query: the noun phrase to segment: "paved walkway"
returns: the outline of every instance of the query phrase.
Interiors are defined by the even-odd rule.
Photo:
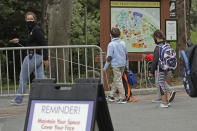
[[[196,131],[197,127],[197,99],[188,97],[184,90],[177,93],[174,103],[172,103],[171,107],[167,109],[161,109],[158,103],[152,103],[151,100],[156,98],[156,94],[152,94],[144,95],[143,93],[134,97],[137,99],[137,103],[117,104],[108,104],[115,131]],[[21,106],[13,106],[9,105],[8,100],[12,98],[4,97],[0,97],[0,131],[22,131],[24,126],[27,105],[25,104]],[[28,100],[26,96],[25,102],[26,104]]]
[[[171,104],[171,107],[166,109],[160,108],[158,103],[153,103],[152,104],[151,99],[156,97],[156,95],[155,94],[153,98],[152,95],[142,96],[137,96],[138,102],[130,104],[126,104],[120,107],[120,105],[116,104],[109,104],[109,107],[115,131],[196,131],[197,127],[197,99],[188,97],[185,93],[181,92],[179,92],[176,97],[174,103]]]

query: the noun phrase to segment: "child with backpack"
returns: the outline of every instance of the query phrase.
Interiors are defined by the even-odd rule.
[[[158,80],[157,85],[158,86],[160,87],[160,91],[162,100],[160,104],[160,107],[164,108],[168,108],[170,104],[168,100],[168,90],[169,86],[166,81],[166,78],[170,75],[171,71],[175,69],[177,65],[176,54],[175,50],[171,48],[169,44],[165,41],[165,35],[160,30],[156,30],[154,33],[153,37],[156,45],[157,45],[154,50],[154,56],[151,69],[149,75],[149,76],[153,77],[156,70],[157,70],[158,76],[157,75]],[[173,100],[175,96],[175,92],[173,91],[170,95],[170,101],[172,101]]]

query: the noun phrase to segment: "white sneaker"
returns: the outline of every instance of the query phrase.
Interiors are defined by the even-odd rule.
[[[168,104],[160,103],[160,107],[163,108],[168,108],[169,107]]]
[[[126,104],[127,103],[126,99],[120,99],[116,102],[119,104]]]
[[[22,101],[21,103],[18,103],[13,99],[8,102],[12,105],[22,105]]]
[[[115,100],[115,98],[111,96],[107,96],[106,99],[107,100],[111,102],[114,102]]]

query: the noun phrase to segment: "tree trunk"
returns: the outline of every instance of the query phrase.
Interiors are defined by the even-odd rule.
[[[50,46],[63,45],[69,45],[70,39],[70,28],[72,17],[72,4],[73,4],[72,0],[49,0],[48,3],[47,9],[48,27],[48,43]],[[55,70],[58,69],[58,76],[55,74],[51,77],[54,77],[54,75],[57,77],[59,76],[59,81],[63,81],[65,76],[64,75],[64,71],[62,71],[64,68],[66,73],[66,78],[68,78],[69,68],[69,62],[68,64],[69,58],[69,50],[65,50],[64,52],[65,52],[63,55],[63,49],[59,49],[57,50],[52,50],[51,54],[52,70],[53,73],[57,71]],[[54,59],[55,57],[57,58],[58,56],[58,67],[55,67],[56,64],[55,63],[56,59]],[[65,66],[65,68],[64,67],[64,61],[66,61]],[[65,58],[62,57],[65,56]],[[57,56],[56,55],[57,52]]]
[[[178,39],[176,49],[178,61],[178,66],[176,70],[175,71],[175,75],[178,76],[180,75],[179,71],[180,69],[179,62],[180,64],[179,57],[179,51],[185,49],[186,47],[186,40],[188,40],[190,36],[190,12],[191,4],[191,0],[176,0],[177,6],[177,11],[176,9],[177,14],[178,24]]]
[[[42,15],[41,24],[42,22],[41,26],[45,33],[47,34],[47,16],[46,12],[47,10],[48,0],[42,0]]]

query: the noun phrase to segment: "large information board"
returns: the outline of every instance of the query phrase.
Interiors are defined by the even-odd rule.
[[[160,29],[160,2],[153,2],[149,1],[145,2],[139,1],[111,1],[111,28],[114,27],[118,27],[121,31],[121,39],[125,41],[126,43],[128,52],[151,52],[154,50],[155,46],[154,41],[152,37],[155,30]]]

